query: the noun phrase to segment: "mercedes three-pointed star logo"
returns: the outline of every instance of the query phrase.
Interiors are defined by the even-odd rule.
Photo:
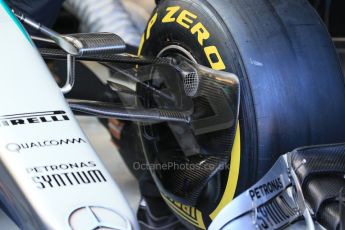
[[[132,229],[130,221],[128,219],[117,212],[111,209],[97,206],[84,206],[75,210],[70,214],[69,219],[69,224],[72,230],[98,230],[102,229],[113,230],[130,230]]]

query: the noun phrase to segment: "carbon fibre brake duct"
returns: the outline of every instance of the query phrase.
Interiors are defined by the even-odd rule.
[[[120,91],[121,98],[123,105],[101,102],[75,100],[70,102],[72,110],[91,115],[110,118],[110,117],[125,120],[153,122],[180,122],[190,124],[195,133],[200,133],[211,130],[210,123],[214,130],[221,126],[233,126],[237,120],[239,104],[239,82],[236,75],[219,71],[215,71],[206,67],[191,63],[187,60],[183,58],[160,58],[155,60],[155,64],[143,66],[131,69],[123,70],[110,63],[104,65],[111,69],[116,73],[107,81],[110,86],[115,85]],[[195,115],[193,98],[197,97],[204,92],[206,88],[212,87],[216,90],[222,90],[216,88],[221,84],[229,85],[232,91],[232,98],[222,97],[216,97],[209,95],[214,113],[210,118],[197,119]],[[143,103],[150,97],[150,105]],[[127,89],[128,93],[122,93],[120,89]],[[132,103],[128,102],[127,98],[131,98]]]

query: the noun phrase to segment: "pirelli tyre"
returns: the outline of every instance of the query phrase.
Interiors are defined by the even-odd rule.
[[[217,180],[212,181],[213,191],[206,189],[194,206],[189,205],[166,194],[172,194],[158,186],[171,210],[189,227],[205,229],[219,211],[239,193],[263,176],[280,155],[300,146],[345,142],[345,94],[344,81],[337,55],[329,35],[318,15],[306,0],[161,0],[154,11],[141,40],[139,54],[154,56],[167,56],[178,53],[194,61],[215,69],[234,73],[239,77],[241,86],[241,99],[239,127],[232,150],[228,153],[230,157],[228,169],[224,169]],[[159,179],[155,178],[157,184],[163,183]],[[147,154],[144,136],[143,143]],[[169,138],[165,146],[169,146]]]

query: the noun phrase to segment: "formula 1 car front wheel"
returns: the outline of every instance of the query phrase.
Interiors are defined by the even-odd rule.
[[[185,223],[198,228],[205,228],[223,207],[232,200],[234,196],[247,188],[266,173],[280,155],[300,146],[345,142],[345,94],[344,81],[337,55],[331,40],[321,20],[306,0],[161,0],[154,11],[142,38],[138,54],[154,56],[170,56],[174,54],[180,54],[195,62],[215,69],[234,73],[239,77],[241,86],[241,98],[239,127],[230,156],[229,166],[209,185],[215,190],[205,189],[196,205],[191,206],[170,197],[164,197],[168,205]],[[163,151],[167,151],[168,142]],[[157,149],[157,155],[161,150]],[[159,192],[166,194],[164,190]]]

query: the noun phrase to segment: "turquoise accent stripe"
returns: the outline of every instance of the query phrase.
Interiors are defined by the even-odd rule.
[[[11,10],[3,0],[0,0],[0,6],[4,8],[4,9],[8,14],[10,16],[12,20],[17,26],[26,38],[30,43],[32,46],[33,44],[33,43],[29,35],[25,29],[20,22],[12,12]]]

